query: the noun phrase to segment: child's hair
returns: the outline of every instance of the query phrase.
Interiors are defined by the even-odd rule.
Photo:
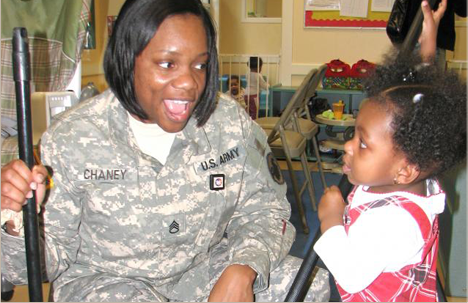
[[[365,81],[366,92],[371,102],[376,102],[393,115],[392,127],[394,131],[393,140],[396,149],[403,152],[409,162],[418,166],[420,170],[428,173],[428,178],[436,176],[463,160],[466,156],[466,105],[467,101],[466,86],[453,71],[444,71],[433,64],[422,63],[419,56],[412,54],[399,56],[395,53],[391,53],[384,58],[384,62],[376,68],[372,76]]]
[[[261,68],[263,64],[263,62],[262,58],[256,57],[250,57],[249,62],[249,66],[250,70],[259,71]]]
[[[228,83],[229,87],[231,85],[231,81],[233,80],[237,80],[240,85],[240,80],[238,75],[231,75],[228,79]]]

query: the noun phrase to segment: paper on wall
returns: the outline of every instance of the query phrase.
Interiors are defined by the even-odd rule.
[[[372,11],[385,12],[391,12],[394,2],[394,0],[372,0],[371,9]]]
[[[321,10],[323,11],[328,10],[326,11],[335,10],[340,10],[340,0],[305,0],[305,10],[309,10],[314,11]]]
[[[341,5],[340,16],[357,17],[363,18],[367,18],[368,8],[368,0],[341,0]]]

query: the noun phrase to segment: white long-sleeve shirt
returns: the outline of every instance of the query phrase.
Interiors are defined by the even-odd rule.
[[[258,95],[259,90],[266,90],[269,88],[269,84],[265,81],[262,75],[262,74],[255,72],[250,72],[248,79],[248,86],[245,91],[245,95]]]
[[[343,289],[350,293],[356,293],[366,288],[383,272],[392,272],[397,271],[403,267],[420,261],[424,243],[418,223],[407,211],[399,207],[392,205],[371,209],[362,214],[350,228],[347,235],[344,226],[335,226],[326,231],[313,247]],[[445,194],[441,190],[437,182],[428,181],[428,188],[434,187],[426,197],[406,192],[396,192],[384,194],[379,194],[368,192],[367,187],[359,186],[350,205],[351,208],[391,196],[402,196],[414,202],[423,209],[432,225],[436,215],[443,212],[445,203]]]

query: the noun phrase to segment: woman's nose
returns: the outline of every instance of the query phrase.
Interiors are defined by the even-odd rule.
[[[175,87],[179,89],[183,89],[188,90],[193,89],[197,87],[196,75],[188,68],[183,68],[180,72],[176,77],[173,82],[174,87]]]

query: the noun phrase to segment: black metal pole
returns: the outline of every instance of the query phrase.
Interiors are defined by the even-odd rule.
[[[13,29],[13,74],[15,85],[17,112],[19,156],[19,158],[32,170],[34,163],[32,136],[31,107],[30,100],[30,60],[28,46],[27,29],[18,27]],[[29,298],[31,302],[43,302],[42,287],[42,278],[40,258],[39,238],[39,234],[35,191],[33,191],[33,198],[27,199],[27,203],[23,208],[23,214],[28,280]]]
[[[313,249],[314,245],[321,235],[320,226],[314,236],[313,241],[302,263],[287,295],[284,302],[302,302],[307,294],[308,288],[309,279],[317,263],[319,258],[317,254]],[[354,186],[348,181],[347,175],[343,175],[340,180],[338,186],[345,200],[347,196],[350,192]]]

